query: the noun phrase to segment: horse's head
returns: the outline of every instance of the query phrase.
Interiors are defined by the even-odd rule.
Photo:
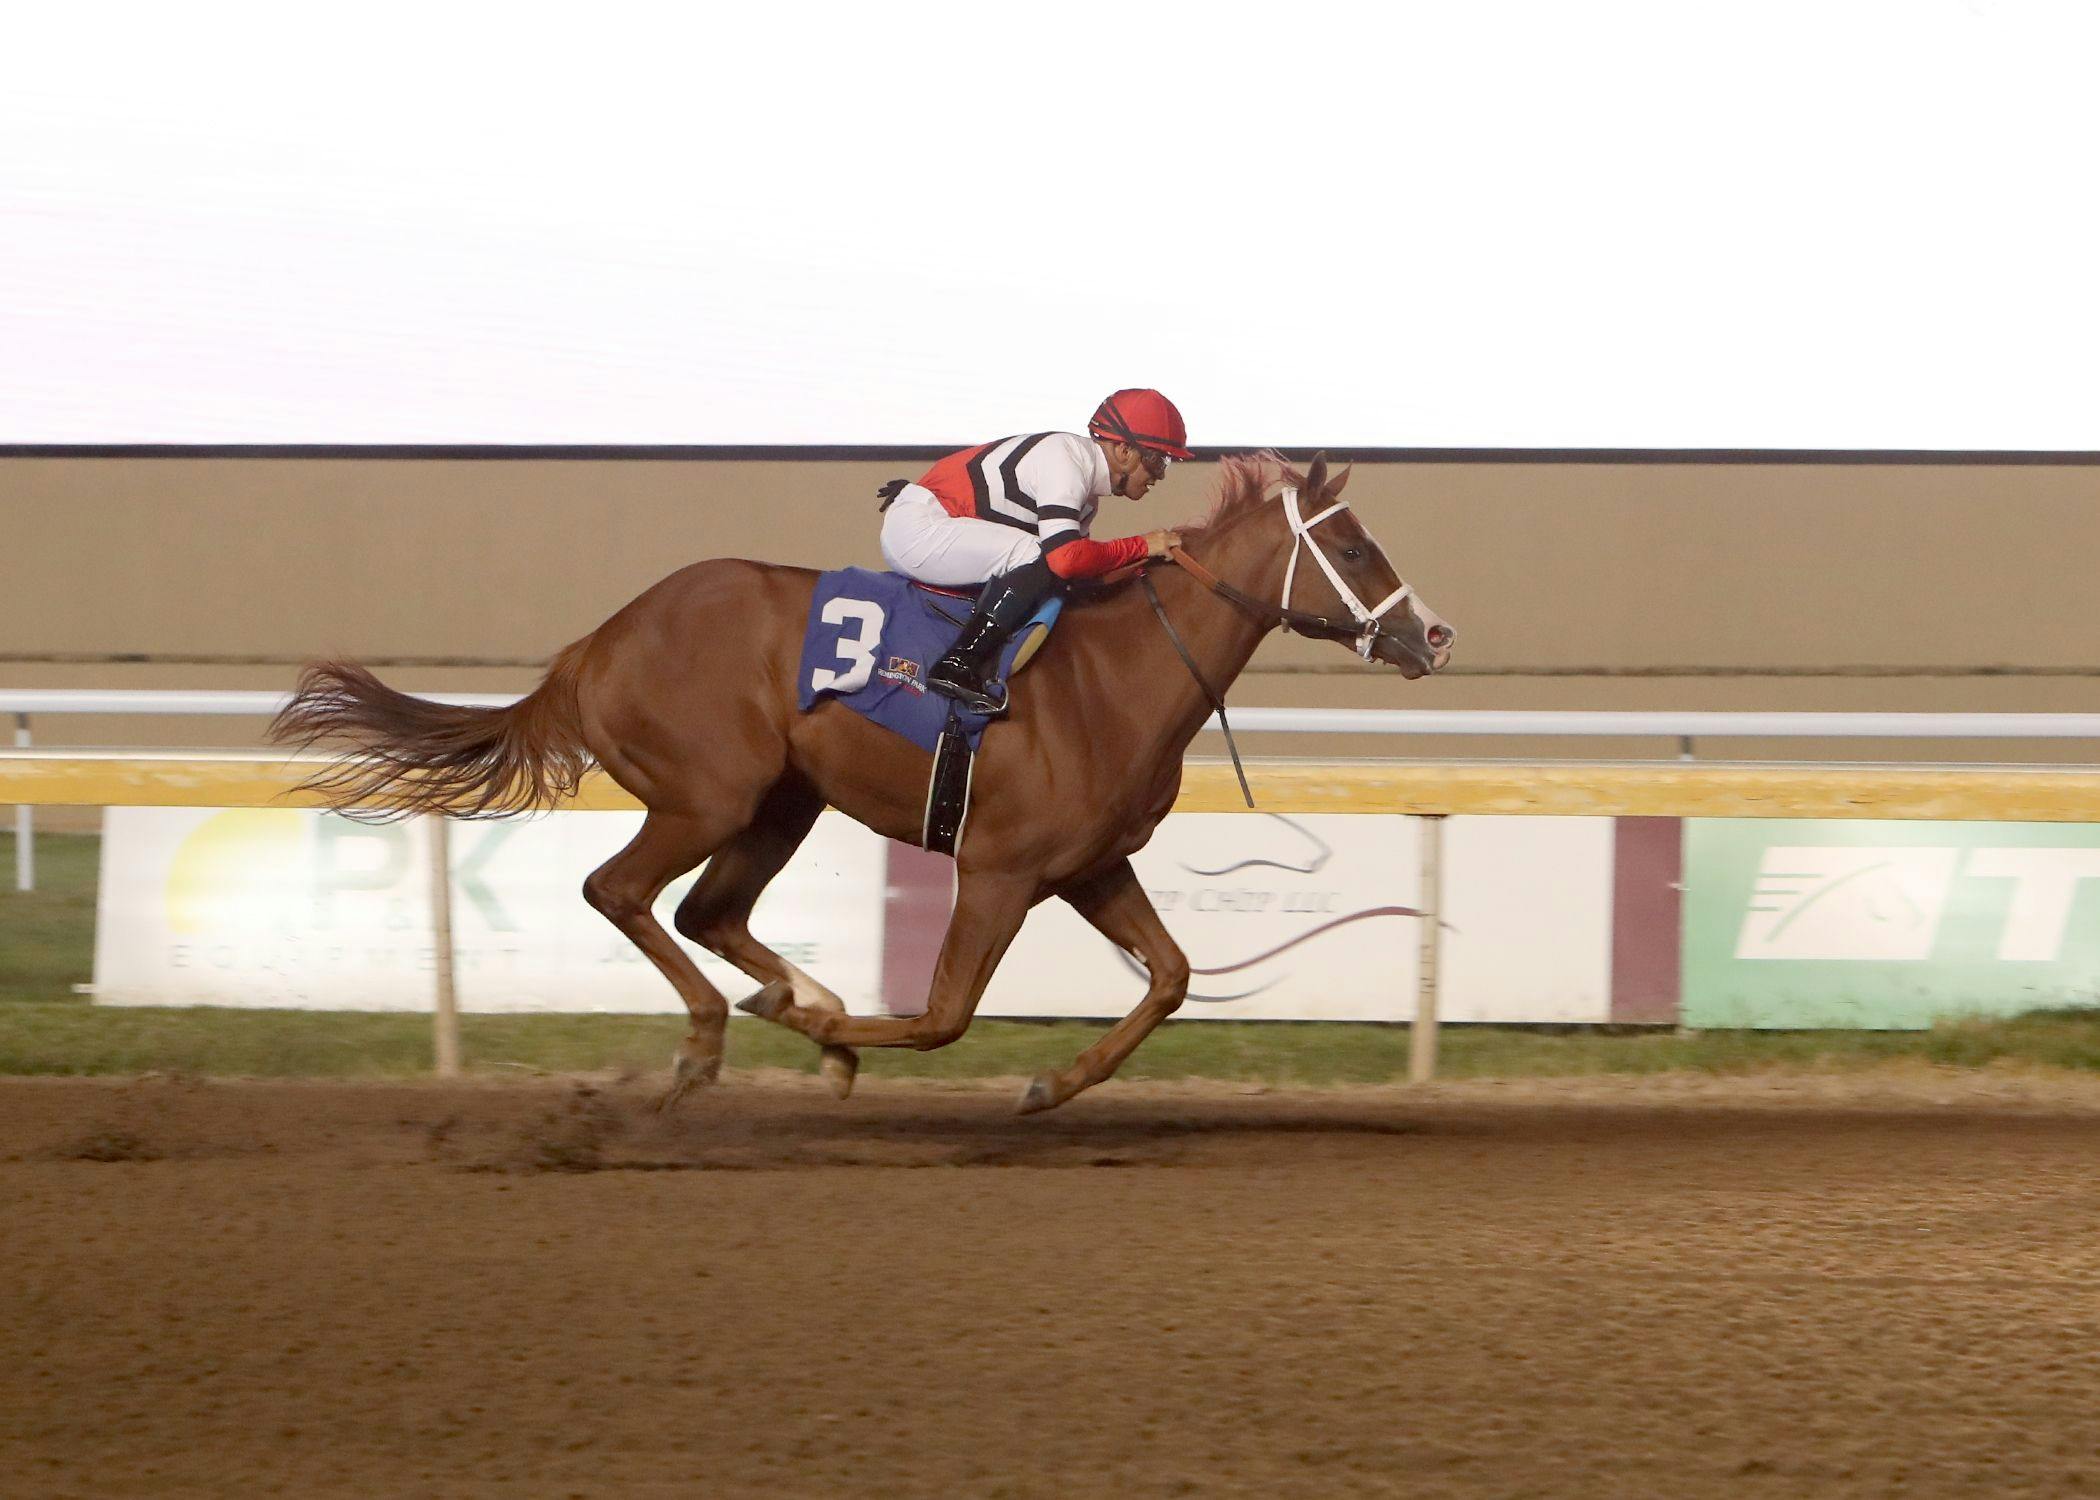
[[[1291,548],[1280,595],[1285,627],[1303,634],[1350,643],[1364,658],[1394,665],[1410,680],[1441,670],[1448,662],[1456,633],[1401,578],[1383,550],[1340,496],[1352,471],[1345,469],[1331,476],[1323,453],[1304,475],[1285,465],[1276,495]]]

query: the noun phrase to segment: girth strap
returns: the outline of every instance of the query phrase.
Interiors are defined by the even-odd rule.
[[[936,853],[957,857],[969,809],[970,791],[974,776],[974,753],[958,721],[958,711],[952,704],[937,745],[922,822],[921,847]]]

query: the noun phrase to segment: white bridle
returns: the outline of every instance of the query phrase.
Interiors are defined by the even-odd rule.
[[[1295,540],[1287,568],[1281,602],[1286,611],[1290,608],[1301,545],[1312,556],[1354,618],[1363,627],[1354,647],[1367,662],[1382,630],[1382,616],[1411,597],[1413,588],[1404,582],[1374,608],[1366,608],[1310,534],[1314,526],[1348,508],[1347,502],[1339,500],[1309,519],[1302,516],[1297,488],[1287,486],[1278,494]]]

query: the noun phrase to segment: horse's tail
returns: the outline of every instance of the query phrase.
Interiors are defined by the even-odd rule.
[[[593,759],[583,740],[577,693],[578,676],[589,636],[558,653],[537,690],[508,707],[450,706],[388,688],[366,668],[345,661],[317,661],[302,671],[295,694],[270,724],[269,738],[304,750],[324,739],[348,741],[348,751],[302,784],[300,790],[318,794],[329,807],[367,821],[386,821],[418,813],[439,813],[462,818],[494,817],[543,809],[575,791]]]

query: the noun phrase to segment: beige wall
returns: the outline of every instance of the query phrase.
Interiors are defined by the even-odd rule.
[[[1232,696],[1236,703],[1470,707],[2096,709],[2100,614],[2090,573],[2100,550],[2100,468],[1966,465],[1384,464],[1361,467],[1348,494],[1410,579],[1461,631],[1453,675],[1419,686],[1357,667],[1340,648],[1275,636]],[[877,565],[875,485],[920,465],[890,461],[0,459],[0,686],[285,687],[298,660],[323,653],[434,663],[396,666],[387,675],[410,688],[503,689],[530,685],[536,663],[669,570],[701,556],[746,555],[820,566]],[[217,743],[254,737],[248,722],[154,724],[41,721],[39,741]],[[1106,536],[1199,512],[1211,487],[1208,467],[1191,464],[1140,509],[1110,501],[1099,530]],[[2045,669],[2057,675],[1957,676],[1947,672],[1990,667]],[[1260,751],[1305,750],[1304,742],[1254,742]],[[1916,675],[1843,676],[1878,667]],[[1453,753],[1511,748],[1450,743]]]

